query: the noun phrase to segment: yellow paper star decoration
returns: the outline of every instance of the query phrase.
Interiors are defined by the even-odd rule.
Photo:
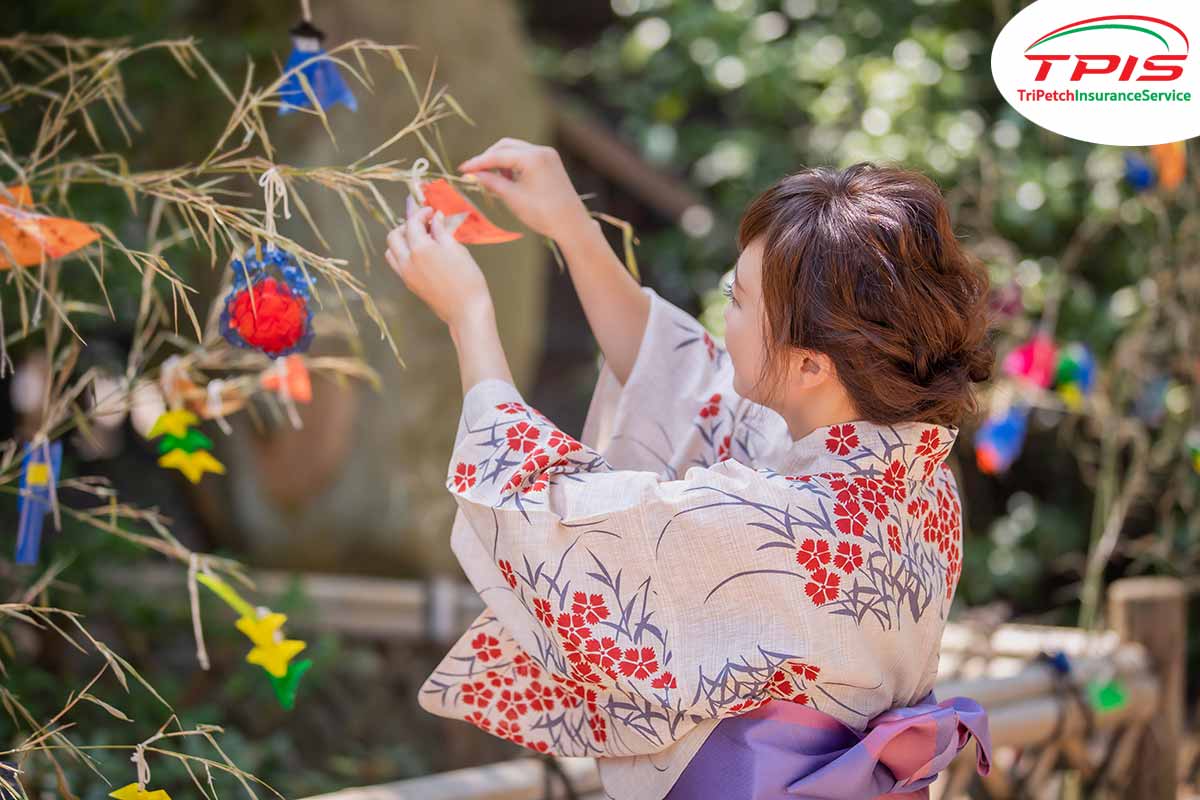
[[[153,439],[166,434],[182,439],[186,435],[188,427],[198,425],[199,419],[195,414],[185,409],[178,409],[162,413],[156,421],[148,434],[148,438]]]
[[[109,794],[109,796],[118,800],[171,800],[170,796],[165,790],[146,790],[140,789],[138,783],[134,782],[127,785]]]
[[[265,647],[270,645],[277,641],[277,633],[287,619],[286,615],[278,613],[268,613],[257,619],[244,616],[235,621],[236,627],[248,637],[256,646]]]
[[[174,450],[158,458],[158,463],[160,467],[177,469],[182,473],[193,483],[198,483],[206,472],[218,474],[224,474],[226,470],[223,464],[214,457],[208,451],[200,450],[190,453],[180,450]]]
[[[256,646],[247,654],[246,662],[261,666],[274,677],[281,678],[287,674],[289,662],[306,647],[305,641],[284,639],[278,642],[272,642],[264,646]]]

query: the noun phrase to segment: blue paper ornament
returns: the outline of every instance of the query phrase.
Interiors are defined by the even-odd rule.
[[[220,319],[221,334],[234,346],[261,351],[273,359],[307,350],[313,338],[311,291],[315,278],[304,273],[291,253],[268,244],[262,247],[261,257],[254,247],[249,248],[241,259],[234,259],[230,265],[233,272],[232,288],[226,298]]]
[[[1020,453],[1025,439],[1027,419],[1029,408],[1019,403],[1015,403],[1003,412],[990,416],[979,429],[975,439],[977,463],[982,472],[992,474],[998,474],[1007,471]]]
[[[44,519],[52,510],[52,492],[55,492],[61,469],[62,445],[60,441],[48,442],[43,440],[28,447],[23,460],[18,501],[18,526],[15,559],[16,564],[36,564],[39,556]]]
[[[1128,152],[1124,154],[1126,180],[1135,191],[1142,192],[1154,187],[1156,180],[1155,172],[1151,164],[1139,154]]]
[[[303,74],[322,110],[341,103],[353,111],[358,107],[355,97],[343,79],[336,63],[328,58],[324,58],[325,52],[321,44],[325,37],[324,33],[311,24],[307,19],[291,29],[293,48],[284,67],[285,73],[299,67],[297,71],[289,75],[279,89],[279,96],[283,102],[279,110],[280,116],[301,108],[312,108],[311,102],[301,83],[299,75]]]

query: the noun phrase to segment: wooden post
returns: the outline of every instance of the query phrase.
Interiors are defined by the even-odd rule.
[[[1108,624],[1126,640],[1140,643],[1145,646],[1160,687],[1158,706],[1138,746],[1135,762],[1138,766],[1128,788],[1127,798],[1175,798],[1177,791],[1180,747],[1184,732],[1187,593],[1182,581],[1167,577],[1137,577],[1117,580],[1110,587],[1108,594]]]

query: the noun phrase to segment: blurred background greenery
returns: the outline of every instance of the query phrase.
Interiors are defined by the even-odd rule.
[[[591,205],[632,222],[643,280],[720,332],[719,278],[736,259],[734,235],[741,210],[753,195],[786,173],[814,164],[897,163],[925,172],[944,187],[961,238],[988,266],[996,293],[997,347],[1002,357],[1050,319],[1057,342],[1086,342],[1100,366],[1101,379],[1083,412],[999,374],[1034,405],[1023,453],[1005,474],[988,474],[975,464],[972,426],[964,430],[952,459],[965,497],[965,562],[955,612],[994,603],[1004,618],[1077,625],[1090,553],[1096,580],[1147,573],[1194,577],[1200,552],[1199,476],[1190,462],[1186,434],[1196,426],[1200,291],[1195,236],[1198,217],[1194,176],[1174,194],[1129,185],[1125,151],[1066,139],[1033,126],[1007,106],[990,80],[990,42],[1018,6],[1009,0],[644,0],[525,0],[515,4],[524,26],[529,59],[558,121],[548,138],[560,146]],[[106,588],[92,578],[104,563],[149,559],[127,546],[67,530],[58,553],[73,558],[62,578],[73,586],[71,607],[101,621],[164,696],[195,721],[226,725],[225,745],[234,760],[292,797],[452,767],[411,695],[438,654],[328,635],[313,645],[317,665],[296,712],[283,713],[239,667],[234,634],[213,633],[214,671],[195,671],[186,608],[169,609]],[[285,56],[296,4],[277,0],[190,2],[107,1],[102,10],[78,0],[21,1],[7,9],[0,36],[22,31],[144,40],[191,35],[232,84],[249,59],[271,76]],[[127,94],[145,132],[127,156],[141,170],[195,160],[223,127],[226,112],[217,93],[149,58],[126,70]],[[543,253],[546,294],[542,340],[534,343],[531,400],[566,427],[579,429],[594,374],[594,348],[568,285]],[[214,535],[177,484],[155,470],[145,449],[132,448],[101,468],[138,501],[164,506],[183,525],[186,542],[240,556],[237,532]],[[55,647],[9,673],[4,686],[33,706],[49,710],[82,674],[67,651]],[[626,146],[642,177],[614,173],[566,131],[562,109],[583,109],[588,128]],[[129,213],[122,204],[80,196],[81,215],[120,228]],[[96,709],[86,736],[101,743],[123,724]],[[488,71],[488,52],[445,50],[438,57]],[[466,760],[482,760],[509,750],[479,734]],[[137,284],[112,288],[120,318],[135,307]],[[654,203],[646,182],[672,188],[686,203]],[[337,20],[338,3],[315,1],[317,23]],[[180,259],[185,275],[202,281],[207,259]],[[33,130],[5,121],[16,153]],[[1200,641],[1192,639],[1189,675],[1198,675]],[[434,571],[424,563],[406,563],[413,576]],[[104,330],[120,348],[120,323]],[[1119,535],[1110,547],[1101,534],[1114,525]],[[125,754],[114,754],[105,769],[119,770]],[[472,15],[459,14],[452,25],[471,27]],[[360,95],[360,105],[388,100]]]

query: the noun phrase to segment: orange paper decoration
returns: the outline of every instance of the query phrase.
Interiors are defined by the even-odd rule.
[[[281,367],[274,367],[263,374],[261,381],[263,388],[279,393],[286,391],[287,395],[294,401],[307,404],[312,401],[312,393],[310,376],[303,358],[295,354],[287,356],[283,361]]]
[[[1159,186],[1171,193],[1182,184],[1186,176],[1187,166],[1186,143],[1182,141],[1150,146],[1151,155],[1157,169]]]
[[[452,219],[457,215],[464,215],[453,233],[455,239],[465,244],[490,244],[507,242],[521,238],[522,234],[501,229],[486,218],[483,213],[461,194],[448,181],[440,178],[420,186],[425,199],[424,205],[442,212],[446,218]]]
[[[90,226],[72,219],[48,216],[22,208],[33,204],[29,186],[19,185],[6,188],[11,197],[0,191],[0,262],[0,269],[8,269],[14,266],[27,266],[38,265],[49,259],[60,258],[78,250],[99,239],[99,234]]]

